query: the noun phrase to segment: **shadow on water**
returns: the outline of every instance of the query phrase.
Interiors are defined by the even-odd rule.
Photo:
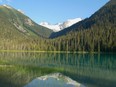
[[[0,87],[21,87],[25,85],[37,77],[48,74],[53,73],[59,72],[85,85],[88,87],[116,87],[116,77],[115,79],[116,73],[116,54],[86,54],[60,53],[27,53],[19,52],[15,53],[1,52],[0,55]]]

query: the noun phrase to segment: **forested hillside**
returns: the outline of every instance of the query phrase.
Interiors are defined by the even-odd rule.
[[[28,50],[47,51],[80,51],[99,52],[116,52],[116,0],[110,0],[108,3],[91,16],[91,17],[81,21],[79,23],[75,24],[74,25],[59,32],[53,33],[52,34],[53,31],[38,25],[29,18],[23,14],[12,8],[7,8],[3,6],[0,6],[0,50]],[[50,35],[50,38],[47,37],[49,37]]]
[[[41,26],[32,21],[29,17],[25,16],[24,14],[13,8],[7,5],[1,5],[0,8],[0,50],[31,50],[33,47],[33,50],[36,49],[40,50],[41,47],[41,50],[45,49],[44,45],[45,46],[47,45],[43,44],[44,43],[44,39],[42,38],[48,38],[49,36],[53,31],[47,28]],[[42,47],[41,45],[42,43]]]
[[[51,38],[58,37],[56,40],[56,43],[62,43],[59,45],[63,46],[60,48],[63,50],[80,51],[111,51],[116,51],[116,0],[112,0],[109,2],[98,11],[89,18],[86,19],[70,27],[59,32],[53,33],[51,36]],[[63,47],[66,49],[61,48]],[[65,46],[66,46],[68,47],[64,47]]]
[[[24,14],[13,8],[7,5],[1,5],[0,8],[0,23],[1,21],[0,26],[1,27],[0,30],[5,30],[2,28],[4,28],[8,30],[11,32],[14,30],[15,31],[22,33],[26,36],[26,35],[31,36],[39,36],[43,37],[48,38],[49,36],[53,31],[47,28],[41,26],[37,24],[28,17],[24,15]],[[14,35],[12,36],[15,36],[15,33],[13,33]],[[6,28],[11,28],[9,29]],[[9,30],[12,29],[11,31]]]

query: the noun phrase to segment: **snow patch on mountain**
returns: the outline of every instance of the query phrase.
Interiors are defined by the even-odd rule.
[[[50,24],[47,22],[41,22],[40,25],[48,28],[56,32],[61,30],[60,27],[61,24],[60,23],[58,24],[53,24],[55,25]]]
[[[11,9],[13,8],[5,4],[3,6],[9,9]]]
[[[74,19],[69,19],[66,21],[62,23],[52,24],[47,23],[49,22],[41,22],[39,25],[46,27],[56,32],[57,32],[71,26],[76,23],[77,23],[83,19],[79,18],[76,18]]]
[[[25,14],[23,13],[25,12],[20,9],[18,9],[19,12],[23,14]]]

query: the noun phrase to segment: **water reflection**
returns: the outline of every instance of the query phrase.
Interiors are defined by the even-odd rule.
[[[23,87],[86,87],[84,85],[77,82],[73,80],[68,77],[63,75],[60,73],[53,73],[51,74],[39,77],[35,79],[31,82],[29,83],[25,86]]]
[[[53,71],[59,72],[63,73],[63,74],[68,76],[79,82],[84,84],[89,87],[116,87],[116,77],[115,79],[116,73],[116,54],[82,54],[64,53],[28,53],[24,52],[26,53],[21,52],[13,53],[8,52],[6,53],[0,53],[0,66],[6,65],[21,66],[19,67],[23,66],[22,70],[23,69],[26,69],[27,71],[26,67],[32,67],[28,69],[27,73],[35,73],[30,75],[33,76],[30,78],[34,78],[37,75],[38,71],[37,72],[35,71],[41,68],[45,68],[49,70],[46,71],[41,71],[41,76],[44,72],[44,74],[48,72],[49,73]],[[26,82],[31,81],[29,80],[25,82],[28,83]],[[49,68],[50,69],[52,70],[50,72]],[[33,69],[34,68],[36,69]]]

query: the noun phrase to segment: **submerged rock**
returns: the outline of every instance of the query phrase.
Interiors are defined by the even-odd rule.
[[[51,74],[39,77],[35,79],[31,82],[25,86],[23,87],[85,87],[85,86],[75,81],[70,78],[59,73],[53,73],[55,74]]]

